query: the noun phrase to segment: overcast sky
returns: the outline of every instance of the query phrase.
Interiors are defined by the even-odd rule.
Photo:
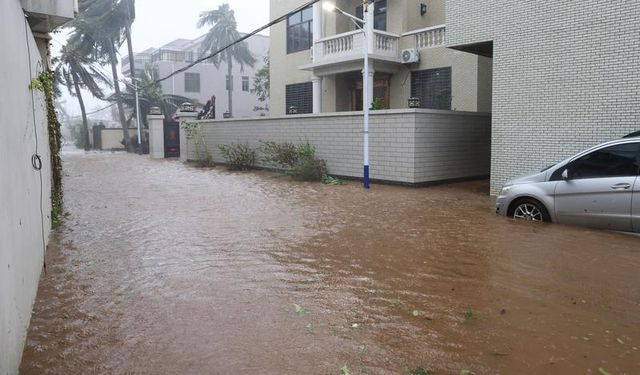
[[[216,9],[223,3],[229,3],[235,14],[239,32],[250,32],[269,22],[269,0],[135,0],[136,6],[136,18],[132,28],[132,35],[134,51],[139,52],[151,47],[158,47],[178,38],[193,39],[207,32],[207,28],[197,29],[196,24],[201,11]],[[73,116],[81,114],[75,98],[65,95],[63,99],[68,112]],[[87,110],[90,111],[105,106],[105,102],[87,97]],[[53,47],[55,52],[66,39],[66,33],[59,33],[53,35],[55,41]],[[121,57],[127,55],[126,43],[121,48]],[[110,74],[110,69],[106,67],[104,71]],[[261,34],[268,34],[267,30]]]

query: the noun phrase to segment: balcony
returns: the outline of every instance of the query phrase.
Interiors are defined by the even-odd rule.
[[[78,7],[77,0],[21,0],[21,5],[24,10],[29,16],[29,22],[33,32],[48,33],[72,20],[78,11]]]
[[[313,63],[300,67],[304,70],[311,70],[320,69],[327,72],[334,71],[343,71],[354,68],[356,64],[361,64],[363,57],[363,51],[365,39],[362,30],[357,30],[320,39],[314,43],[311,53]],[[444,47],[446,42],[446,25],[438,25],[422,29],[410,31],[400,35],[374,29],[374,38],[369,47],[369,58],[392,65],[401,64],[401,48],[414,48],[421,50],[433,48]]]
[[[360,29],[355,31],[349,32],[321,39],[315,42],[312,50],[314,67],[358,60],[362,59],[365,39],[364,34]],[[399,35],[378,30],[374,30],[373,48],[369,49],[369,57],[373,59],[399,63],[400,57],[399,43],[400,39]]]
[[[402,34],[403,37],[409,37],[414,38],[414,44],[415,48],[420,49],[432,48],[445,46],[446,42],[446,25],[439,25],[431,27],[412,31]]]

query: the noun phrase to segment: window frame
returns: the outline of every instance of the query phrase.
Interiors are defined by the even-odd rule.
[[[313,101],[312,97],[313,93],[313,89],[312,82],[310,81],[308,82],[303,82],[285,85],[285,114],[289,115],[290,114],[289,110],[292,105],[297,104],[295,114],[309,114],[313,113]],[[297,90],[299,91],[294,94],[298,94],[294,101],[297,103],[292,103],[291,99],[293,94],[289,90]],[[301,102],[303,105],[299,105]]]
[[[313,46],[313,10],[312,6],[309,6],[292,15],[287,17],[286,34],[286,44],[287,54],[290,54],[308,50]],[[305,26],[307,29],[307,34],[306,41],[300,30],[304,31]],[[305,41],[296,46],[295,43]],[[297,36],[293,35],[297,32]]]
[[[250,77],[248,76],[242,76],[242,91],[245,92],[249,92],[250,90]]]
[[[184,75],[184,90],[185,92],[194,93],[200,93],[201,87],[201,80],[200,73],[190,72],[185,72]],[[189,80],[188,79],[189,75],[193,80],[193,77],[197,76],[197,91],[193,90],[189,90],[189,88],[187,84]]]
[[[429,69],[415,70],[411,71],[411,88],[410,86],[411,97],[420,97],[420,108],[428,109],[451,110],[452,106],[453,92],[453,70],[451,66],[443,67]],[[429,77],[430,72],[436,74],[443,73],[448,76],[448,97],[444,99],[447,100],[446,105],[438,105],[439,98],[438,100],[439,93],[435,92],[431,95],[425,95],[427,93],[417,89],[418,84],[414,80],[422,79],[428,88],[430,84],[439,83],[437,82],[427,82],[430,80],[434,81],[434,77]],[[424,78],[417,77],[417,74],[425,74]],[[432,102],[430,103],[426,100],[428,99]]]
[[[621,143],[600,148],[587,153],[572,160],[563,167],[559,168],[560,174],[566,169],[569,173],[569,180],[576,180],[599,179],[609,178],[632,177],[640,176],[640,142],[630,142],[628,143]],[[587,176],[583,177],[579,176],[575,177],[575,169],[577,165],[586,161],[586,159],[604,151],[618,147],[623,147],[628,146],[635,147],[634,156],[635,154],[635,174],[615,174],[607,175]]]

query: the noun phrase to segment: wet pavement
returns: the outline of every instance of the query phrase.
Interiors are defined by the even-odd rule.
[[[130,374],[341,374],[391,374],[456,374],[573,374],[640,374],[640,238],[632,235],[568,227],[515,222],[494,215],[486,181],[416,189],[377,185],[365,192],[356,181],[343,186],[293,182],[268,172],[232,173],[219,168],[211,170],[194,169],[177,161],[152,161],[145,157],[119,153],[65,154],[66,225],[53,236],[47,256],[47,273],[42,275],[21,368],[23,374]]]

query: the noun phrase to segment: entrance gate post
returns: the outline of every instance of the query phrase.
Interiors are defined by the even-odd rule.
[[[149,151],[151,159],[161,159],[165,157],[164,142],[164,116],[161,114],[149,114],[147,117],[149,128]]]
[[[180,161],[187,161],[196,159],[195,151],[195,147],[192,141],[187,139],[183,126],[185,122],[187,123],[195,121],[197,118],[198,113],[194,109],[193,105],[189,103],[185,103],[181,105],[180,110],[176,113],[176,117],[180,128],[179,132],[180,136]]]

